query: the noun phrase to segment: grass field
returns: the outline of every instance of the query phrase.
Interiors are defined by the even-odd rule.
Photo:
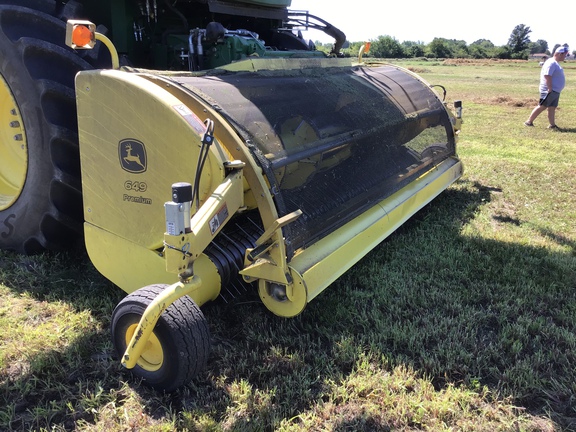
[[[464,177],[408,222],[311,303],[300,317],[282,320],[268,313],[255,296],[249,295],[232,304],[208,304],[204,309],[214,341],[208,369],[189,385],[174,394],[159,394],[133,380],[112,355],[109,334],[110,314],[124,294],[98,274],[81,252],[24,257],[0,251],[0,430],[189,431],[383,431],[395,430],[532,431],[576,430],[576,194],[576,63],[566,63],[567,87],[562,96],[556,122],[564,131],[548,131],[544,113],[531,129],[522,125],[536,101],[539,70],[537,62],[467,62],[407,61],[400,64],[415,71],[431,83],[446,86],[449,100],[462,99],[465,119],[458,150],[466,168]]]

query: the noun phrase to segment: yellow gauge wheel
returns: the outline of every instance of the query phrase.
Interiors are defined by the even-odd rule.
[[[145,383],[157,389],[170,392],[175,390],[188,382],[206,366],[210,348],[210,338],[207,321],[196,303],[188,295],[178,299],[166,308],[158,320],[142,354],[131,371],[137,377],[143,379]],[[112,342],[118,357],[122,358],[147,307],[168,285],[157,284],[141,288],[126,296],[116,307],[112,316]]]
[[[8,84],[2,75],[0,75],[0,210],[3,210],[11,206],[19,196],[25,183],[28,163],[27,143],[23,119],[15,99]]]

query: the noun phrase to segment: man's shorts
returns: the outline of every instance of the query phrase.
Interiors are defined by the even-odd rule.
[[[541,93],[541,97],[539,103],[540,106],[551,107],[557,107],[559,102],[560,93],[553,91],[549,93]]]

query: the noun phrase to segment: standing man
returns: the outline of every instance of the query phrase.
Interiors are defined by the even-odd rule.
[[[542,112],[547,109],[549,124],[548,129],[558,129],[555,120],[555,113],[558,105],[560,94],[565,85],[565,77],[563,69],[559,63],[565,60],[569,50],[568,46],[561,46],[557,48],[552,57],[547,60],[542,67],[541,71],[539,88],[540,92],[540,97],[539,104],[534,108],[529,117],[524,123],[527,126],[534,126],[533,122],[538,116]]]

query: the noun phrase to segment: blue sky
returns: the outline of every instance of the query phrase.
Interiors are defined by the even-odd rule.
[[[353,42],[374,39],[386,35],[396,38],[399,42],[410,41],[430,42],[436,37],[463,40],[470,44],[479,39],[488,39],[498,46],[506,44],[514,27],[520,23],[529,26],[532,31],[529,35],[532,42],[541,39],[547,40],[550,49],[556,44],[569,43],[571,51],[576,50],[576,0],[561,0],[536,3],[524,0],[483,0],[479,2],[436,0],[379,0],[357,0],[350,2],[327,0],[292,0],[291,9],[305,10],[329,22],[346,33],[348,40]],[[331,39],[322,33],[308,32],[305,36],[310,39],[331,43]]]

